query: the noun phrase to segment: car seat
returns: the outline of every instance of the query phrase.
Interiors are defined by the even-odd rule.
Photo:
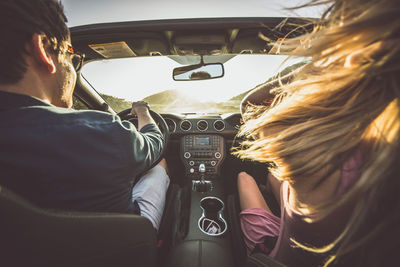
[[[145,267],[155,266],[157,250],[156,245],[156,233],[150,221],[143,217],[137,215],[125,214],[70,212],[47,211],[32,204],[0,185],[0,265],[5,266],[72,266],[76,267],[83,266],[141,266]]]

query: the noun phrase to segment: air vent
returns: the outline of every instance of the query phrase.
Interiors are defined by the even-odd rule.
[[[197,129],[201,131],[204,131],[208,129],[208,125],[207,121],[203,120],[201,120],[197,122]]]
[[[180,127],[183,131],[189,131],[191,129],[192,125],[190,121],[186,120],[185,120],[181,122]]]
[[[221,120],[216,120],[213,125],[214,125],[215,130],[220,131],[224,130],[225,128],[225,123]]]

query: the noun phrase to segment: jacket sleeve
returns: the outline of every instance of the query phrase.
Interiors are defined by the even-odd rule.
[[[128,121],[121,121],[117,118],[120,129],[118,134],[120,137],[119,143],[122,149],[126,153],[127,165],[129,172],[135,176],[150,167],[161,155],[162,150],[165,144],[165,141],[161,132],[155,124],[146,124],[139,132],[133,124]]]

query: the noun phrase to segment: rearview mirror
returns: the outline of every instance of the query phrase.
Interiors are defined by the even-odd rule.
[[[210,63],[206,64],[198,64],[175,68],[173,71],[173,79],[176,81],[182,81],[201,80],[205,80],[210,79],[219,78],[224,76],[224,66],[220,63]]]

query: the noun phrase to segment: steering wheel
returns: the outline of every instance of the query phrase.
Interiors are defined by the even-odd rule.
[[[158,126],[162,134],[165,141],[163,148],[159,157],[151,166],[143,171],[144,174],[146,172],[155,166],[160,162],[164,155],[166,151],[170,135],[169,128],[163,117],[158,113],[154,111],[149,109],[149,112],[152,117]],[[123,120],[128,120],[134,118],[135,116],[131,114],[131,108],[130,108],[123,110],[116,114]]]

